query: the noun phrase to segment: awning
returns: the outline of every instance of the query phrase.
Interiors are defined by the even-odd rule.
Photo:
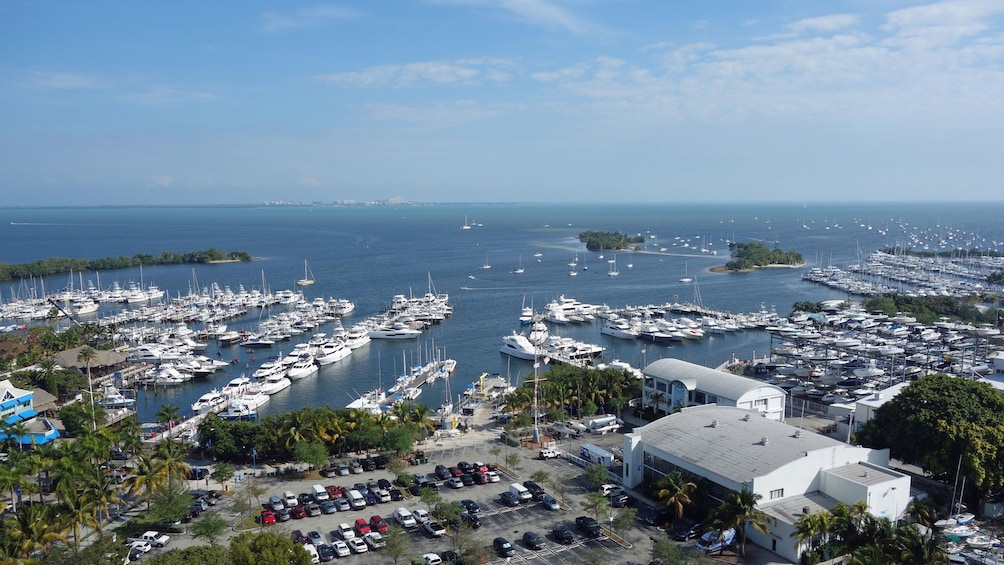
[[[29,410],[9,416],[5,421],[9,425],[15,424],[15,423],[28,420],[35,417],[38,413],[32,409]]]

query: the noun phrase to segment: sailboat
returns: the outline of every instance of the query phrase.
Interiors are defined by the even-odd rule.
[[[313,275],[306,260],[304,261],[305,273],[304,278],[300,279],[295,283],[299,286],[306,286],[313,285],[315,282]]]
[[[619,276],[619,272],[616,267],[616,254],[610,262],[610,268],[608,272],[608,276],[614,277]]]
[[[687,268],[688,266],[686,260],[685,262],[685,276],[679,279],[679,282],[684,283],[689,283],[693,282],[693,279],[688,275]]]
[[[521,256],[520,254],[518,266],[511,271],[515,274],[521,274],[525,272],[525,270],[522,265]]]
[[[485,260],[484,264],[480,267],[481,269],[486,270],[491,269],[491,265],[488,261],[487,252],[485,254]]]
[[[468,223],[468,219],[466,215],[465,214],[465,219],[464,223],[461,228],[463,230],[470,230],[472,226]]]

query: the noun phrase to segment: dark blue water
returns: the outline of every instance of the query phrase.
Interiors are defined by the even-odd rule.
[[[388,383],[419,350],[440,349],[460,364],[451,385],[455,394],[485,370],[525,378],[531,367],[498,354],[501,337],[514,329],[523,302],[539,307],[562,294],[587,302],[615,306],[700,300],[706,306],[735,312],[774,308],[786,315],[795,301],[847,298],[840,293],[801,281],[799,270],[777,269],[745,274],[715,274],[707,270],[728,260],[727,241],[758,241],[801,252],[810,264],[846,266],[880,247],[924,241],[934,248],[1004,248],[1004,205],[720,205],[596,205],[523,204],[378,207],[303,207],[24,209],[0,210],[0,240],[4,241],[2,262],[20,263],[48,257],[96,258],[206,249],[244,250],[261,259],[251,263],[160,267],[83,274],[83,279],[107,288],[113,282],[153,282],[173,295],[187,294],[192,285],[282,289],[293,288],[307,259],[318,284],[304,289],[307,299],[341,297],[357,302],[356,319],[381,310],[395,294],[424,294],[431,285],[450,294],[456,314],[415,342],[374,342],[275,396],[262,410],[267,413],[320,405],[343,406],[358,393],[375,387],[381,378]],[[559,333],[607,346],[606,360],[617,358],[637,365],[668,355],[712,366],[731,356],[766,352],[769,340],[759,332],[707,337],[701,342],[662,346],[613,339],[599,334],[599,325],[562,327]],[[173,390],[140,393],[140,420],[150,420],[163,402],[187,409],[200,394],[259,364],[266,354],[224,347],[222,357],[240,359],[229,370]],[[668,255],[617,253],[618,277],[606,277],[608,265],[574,238],[583,229],[645,234],[647,249],[666,248]],[[2,287],[3,300],[67,286],[67,275],[36,281],[22,281]],[[436,407],[443,401],[443,383],[438,383],[419,398]],[[569,278],[567,265],[575,253],[589,269]],[[256,325],[258,313],[229,323],[233,330]],[[697,285],[676,282],[685,272],[696,279]],[[526,270],[521,276],[509,272],[520,262]],[[462,231],[465,219],[482,225]],[[293,345],[287,342],[274,350],[288,351]],[[478,268],[487,261],[493,269]]]

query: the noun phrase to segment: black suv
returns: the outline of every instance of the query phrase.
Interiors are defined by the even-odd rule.
[[[587,516],[580,516],[575,519],[575,523],[578,528],[590,537],[595,538],[599,537],[602,532],[599,523],[594,519]]]
[[[673,535],[674,539],[680,541],[685,541],[699,536],[703,531],[703,526],[700,522],[692,525],[682,527],[676,530]]]
[[[559,543],[566,545],[573,543],[574,537],[571,531],[563,526],[554,526],[552,530],[552,537]]]
[[[441,480],[447,480],[453,476],[447,467],[443,465],[437,465],[435,468],[435,475]]]
[[[540,501],[543,497],[545,493],[544,489],[534,482],[528,480],[523,482],[523,486],[530,492],[534,501]]]
[[[501,557],[510,557],[515,555],[515,548],[509,541],[502,537],[496,537],[493,541],[493,548]]]
[[[544,537],[532,531],[526,531],[523,535],[523,541],[525,545],[531,549],[537,550],[544,548]]]

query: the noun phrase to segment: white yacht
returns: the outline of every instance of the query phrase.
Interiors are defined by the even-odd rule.
[[[291,386],[291,381],[286,377],[284,373],[277,373],[267,377],[260,385],[262,392],[269,395],[275,394]]]
[[[225,385],[221,391],[221,394],[226,397],[235,397],[245,393],[250,388],[253,383],[251,379],[242,374],[241,376],[233,379]]]
[[[602,334],[621,339],[634,339],[638,337],[640,333],[640,328],[635,328],[628,320],[621,318],[609,318],[599,332]]]
[[[371,341],[368,331],[363,325],[354,325],[345,333],[345,344],[351,351],[365,345]]]
[[[192,404],[192,410],[197,414],[202,414],[221,409],[228,401],[219,390],[214,389],[209,392],[202,395],[196,402]]]
[[[121,394],[119,390],[113,386],[105,386],[102,398],[95,403],[104,408],[130,408],[135,405],[136,399],[127,397]]]
[[[537,356],[537,348],[525,335],[514,332],[512,334],[503,337],[503,343],[499,352],[521,359],[528,360],[535,360]]]
[[[287,375],[290,380],[297,380],[318,373],[318,366],[315,362],[313,354],[307,353],[302,353],[294,364],[287,370]]]
[[[333,363],[350,355],[352,350],[347,346],[343,340],[331,340],[320,345],[315,359],[318,364],[322,366]]]
[[[391,325],[381,325],[369,330],[367,335],[372,339],[394,339],[398,340],[409,339],[415,339],[423,333],[420,330],[414,329],[401,324],[393,324]]]

